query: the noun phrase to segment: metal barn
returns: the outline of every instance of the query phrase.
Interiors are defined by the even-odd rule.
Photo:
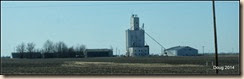
[[[164,50],[167,52],[167,56],[197,56],[198,54],[198,50],[194,48],[187,46],[175,46],[177,47],[172,47],[168,49]]]

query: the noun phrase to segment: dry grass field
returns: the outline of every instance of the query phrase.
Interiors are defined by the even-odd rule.
[[[59,75],[63,74],[68,75],[75,75],[79,74],[80,75],[160,75],[175,74],[180,75],[185,74],[204,75],[208,74],[212,75],[216,73],[212,66],[212,62],[214,62],[214,56],[185,56],[183,57],[105,57],[83,58],[64,58],[36,59],[2,59],[2,74],[8,75],[31,74],[37,75],[38,74],[46,74],[50,75],[57,74]],[[240,74],[239,68],[240,70],[239,63],[239,56],[237,55],[220,55],[219,58],[219,65],[225,67],[230,66],[230,68],[219,70],[220,75],[221,74],[238,75]]]

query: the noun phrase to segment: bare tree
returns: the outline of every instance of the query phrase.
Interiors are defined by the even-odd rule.
[[[25,49],[25,45],[26,44],[22,43],[16,47],[16,51],[20,53],[20,58],[23,58],[23,54],[26,50]]]
[[[55,44],[55,49],[54,47],[56,53],[57,52],[58,53],[58,57],[62,57],[62,58],[67,56],[68,52],[68,48],[66,44],[63,42],[59,42]]]
[[[33,54],[31,53],[33,53],[35,49],[33,48],[35,48],[35,44],[33,43],[27,43],[27,45],[26,49],[29,54],[29,58],[32,58],[33,56]]]
[[[55,51],[58,52],[63,52],[61,53],[66,52],[67,52],[68,48],[66,44],[63,42],[59,42],[55,44]]]
[[[52,41],[48,40],[44,43],[43,50],[43,52],[48,53],[53,53],[54,51],[54,43]]]
[[[84,45],[77,45],[77,46],[74,51],[76,52],[78,56],[76,57],[80,57],[84,56],[84,51],[86,50],[86,46]]]
[[[74,47],[72,46],[68,48],[68,51],[71,52],[75,52]]]
[[[68,48],[68,55],[69,59],[71,57],[73,57],[71,58],[76,57],[76,53],[73,46],[72,46]]]
[[[22,43],[16,47],[16,51],[20,53],[24,53],[26,50],[25,49],[25,45],[26,44]]]
[[[75,49],[76,52],[83,52],[86,48],[86,46],[84,45],[78,45]]]
[[[35,44],[33,43],[27,43],[27,47],[26,48],[28,53],[33,53],[35,48]]]

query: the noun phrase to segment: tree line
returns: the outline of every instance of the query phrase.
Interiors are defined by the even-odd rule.
[[[44,44],[42,48],[41,49],[37,49],[36,46],[36,44],[32,42],[25,44],[26,43],[22,43],[16,46],[16,53],[19,53],[20,54],[20,58],[24,58],[24,54],[28,53],[29,56],[30,54],[30,58],[32,58],[35,52],[36,53],[40,53],[46,58],[61,58],[78,57],[82,57],[84,56],[84,52],[86,48],[86,46],[82,44],[81,45],[73,46],[68,47],[64,42],[60,41],[55,43],[49,40],[47,40]]]

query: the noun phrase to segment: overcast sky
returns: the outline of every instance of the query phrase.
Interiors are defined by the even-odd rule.
[[[211,1],[179,2],[174,1],[170,2],[166,1],[156,2],[157,1],[151,2],[150,1],[144,2],[123,2],[119,1],[111,2],[87,2],[83,1],[77,2],[74,1],[70,2],[56,2],[52,1],[44,2],[36,1],[30,2],[26,1],[20,2],[1,1],[1,31],[2,37],[1,50],[2,56],[10,56],[16,46],[21,43],[35,42],[37,48],[42,48],[45,41],[50,40],[54,42],[63,41],[69,46],[80,44],[84,44],[89,48],[109,48],[111,46],[120,50],[120,54],[125,54],[125,30],[130,28],[130,17],[133,13],[138,15],[140,19],[140,26],[144,23],[145,31],[152,36],[165,47],[168,48],[175,46],[190,46],[199,50],[199,53],[202,53],[202,46],[205,46],[205,52],[214,52],[212,6]],[[220,2],[219,0],[216,4],[216,14],[218,37],[218,46],[220,52],[239,52],[239,2],[235,1],[226,1]],[[146,37],[146,42],[150,47],[150,54],[160,54],[160,46],[147,36]]]

